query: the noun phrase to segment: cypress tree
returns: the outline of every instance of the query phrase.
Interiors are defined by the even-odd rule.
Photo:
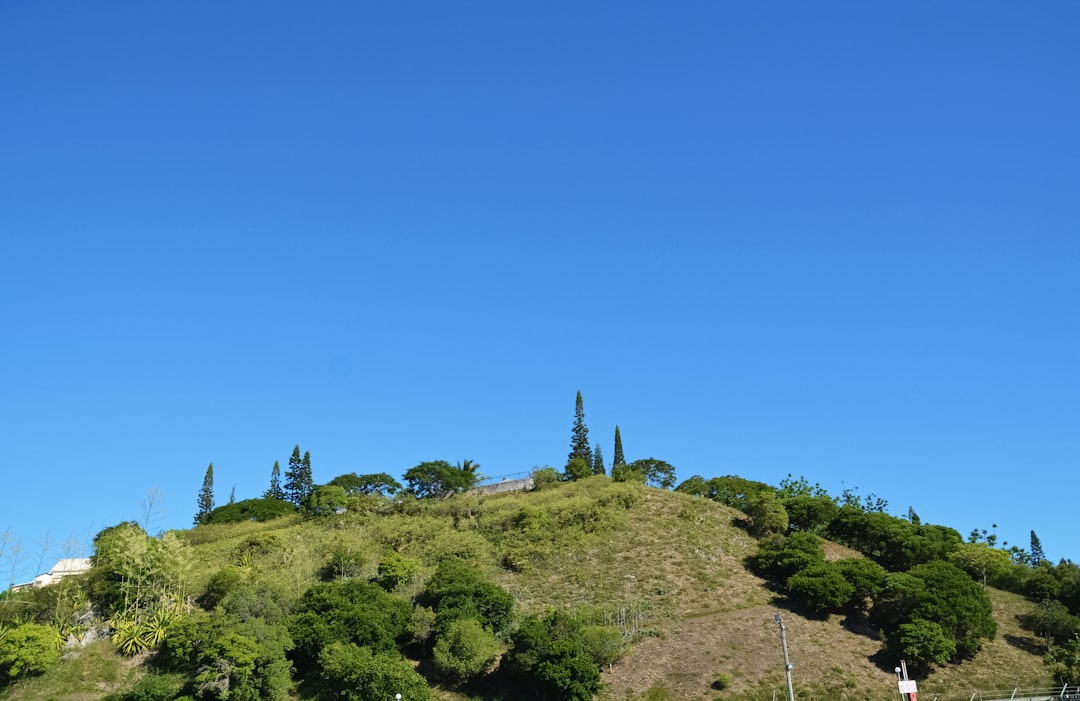
[[[593,474],[600,475],[606,474],[600,443],[596,443],[593,453],[594,460],[592,466]]]
[[[617,424],[615,428],[614,445],[614,453],[612,465],[612,470],[614,473],[615,467],[626,466],[619,426]]]
[[[204,523],[214,508],[213,481],[213,466],[211,461],[208,467],[205,474],[202,487],[199,492],[197,505],[198,509],[197,513],[194,519],[194,525],[199,525]]]
[[[576,395],[575,418],[572,431],[571,451],[568,457],[568,463],[576,458],[584,460],[590,470],[593,464],[592,450],[589,443],[588,430],[585,424],[582,395],[579,390]]]
[[[276,499],[285,499],[286,495],[281,485],[281,476],[279,462],[275,460],[272,470],[269,489],[263,494],[263,498]]]

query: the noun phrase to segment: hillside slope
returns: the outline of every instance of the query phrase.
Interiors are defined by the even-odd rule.
[[[741,513],[701,498],[596,477],[527,493],[486,496],[464,495],[397,506],[372,501],[368,507],[309,519],[291,516],[264,523],[248,522],[197,528],[180,534],[187,545],[187,579],[191,591],[198,594],[222,568],[236,569],[252,581],[269,582],[294,598],[310,587],[334,556],[348,555],[351,576],[374,577],[384,556],[391,551],[417,564],[416,577],[399,593],[407,598],[419,592],[439,561],[449,557],[469,560],[513,595],[521,612],[540,612],[547,608],[587,608],[635,641],[626,655],[604,671],[601,699],[771,699],[785,696],[781,634],[773,617],[781,613],[786,626],[796,693],[800,698],[875,699],[895,701],[894,660],[880,659],[877,635],[862,623],[833,616],[823,620],[802,617],[745,567],[744,559],[756,550],[756,542],[739,525]],[[1017,626],[1016,615],[1029,606],[1015,595],[991,590],[999,633],[973,661],[935,673],[920,683],[920,690],[943,699],[968,699],[974,689],[1049,685],[1049,676],[1041,662],[1037,640]],[[28,680],[0,694],[5,701],[103,699],[107,692],[128,687],[140,669],[96,653],[109,664],[89,665],[75,655],[39,680]],[[829,558],[857,556],[841,546],[827,544]],[[437,693],[444,699],[464,699],[462,695],[443,689]],[[727,681],[723,692],[711,686],[722,675]]]

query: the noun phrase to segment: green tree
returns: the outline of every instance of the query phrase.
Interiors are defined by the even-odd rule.
[[[300,472],[303,491],[303,497],[307,497],[312,493],[314,486],[313,474],[312,469],[310,451],[305,451],[301,461],[301,468]]]
[[[649,457],[649,458],[637,460],[625,466],[626,470],[638,472],[644,475],[645,481],[649,485],[665,489],[669,489],[675,486],[675,468],[665,461]]]
[[[258,645],[255,640],[234,630],[228,630],[212,638],[204,645],[201,658],[202,663],[195,678],[195,685],[200,697],[227,700],[257,701],[258,697],[255,680]]]
[[[436,668],[443,674],[459,682],[466,680],[479,674],[494,660],[499,651],[499,640],[475,618],[462,618],[449,623],[444,631],[439,635],[433,651]]]
[[[266,498],[242,500],[216,508],[209,514],[205,522],[209,524],[234,523],[248,521],[268,521],[295,512],[296,508],[291,502],[277,499]]]
[[[956,642],[956,655],[964,659],[972,658],[981,648],[983,639],[992,639],[996,634],[996,624],[992,615],[992,605],[985,591],[964,572],[949,562],[938,560],[914,567],[908,572],[924,581],[929,596],[918,605],[911,618],[921,618],[938,623]]]
[[[1030,554],[1032,564],[1036,566],[1040,563],[1046,560],[1046,558],[1039,538],[1034,530],[1030,530]]]
[[[980,582],[984,588],[990,583],[997,583],[1007,577],[1013,566],[1010,561],[1008,553],[1000,549],[992,548],[981,542],[962,544],[954,551],[949,554],[948,560],[962,569],[974,579]]]
[[[569,460],[565,468],[564,475],[565,480],[570,481],[574,481],[579,479],[583,479],[593,474],[592,466],[588,464],[584,458],[574,458]]]
[[[555,701],[591,701],[599,689],[600,683],[599,667],[580,638],[581,624],[563,612],[551,610],[542,616],[530,615],[523,620],[514,637],[513,647],[504,657],[508,671],[525,687],[535,691],[540,699]]]
[[[288,627],[296,646],[294,655],[298,670],[303,674],[316,672],[313,666],[324,648],[334,642],[350,642],[377,652],[396,650],[396,639],[405,632],[411,616],[409,603],[399,598],[393,597],[376,585],[358,578],[351,578],[316,584],[306,591],[295,611],[290,617]]]
[[[602,475],[606,473],[601,447],[599,443],[596,443],[593,453],[593,459],[592,470],[593,474]]]
[[[389,592],[395,591],[418,577],[420,570],[420,562],[402,555],[392,550],[381,559],[378,566],[376,582],[384,589]]]
[[[369,494],[377,494],[383,496],[391,496],[401,490],[401,484],[384,472],[360,475],[354,472],[335,477],[328,484],[342,487],[348,495]]]
[[[896,644],[896,636],[901,624],[918,619],[938,624],[954,645],[955,649],[952,659],[969,659],[981,649],[982,640],[993,638],[997,632],[989,598],[983,588],[965,572],[950,562],[937,560],[911,568],[907,573],[891,573],[886,576],[882,590],[869,614],[870,622],[882,630],[892,646]]]
[[[475,472],[467,471],[461,467],[452,466],[447,461],[426,461],[410,469],[404,474],[404,478],[407,483],[407,491],[417,498],[443,497],[470,489],[474,486],[477,478]]]
[[[1047,599],[1040,603],[1031,611],[1020,618],[1021,624],[1024,628],[1033,632],[1043,638],[1048,652],[1053,646],[1056,641],[1067,640],[1076,636],[1080,629],[1080,618],[1071,614],[1066,606],[1058,601]]]
[[[934,666],[944,665],[956,655],[956,646],[954,641],[941,625],[935,622],[916,618],[910,622],[901,624],[894,633],[887,638],[886,646],[891,655],[899,659],[904,659],[913,673],[919,676],[924,676],[931,671]]]
[[[380,652],[350,643],[334,642],[320,652],[319,665],[322,683],[329,692],[328,697],[345,699],[349,701],[368,701],[374,699],[394,699],[398,693],[401,698],[410,701],[430,701],[431,695],[427,684],[408,661],[404,660],[398,653],[387,651]]]
[[[766,484],[735,476],[723,476],[705,480],[702,476],[694,475],[677,486],[675,491],[703,497],[746,512],[749,500],[756,495],[764,493],[776,494],[776,489]]]
[[[1062,645],[1052,647],[1044,658],[1044,662],[1049,668],[1056,684],[1075,684],[1077,679],[1080,679],[1080,638],[1073,638]]]
[[[347,501],[347,496],[345,491],[342,487],[334,485],[322,485],[314,488],[306,498],[304,504],[306,513],[315,516],[323,516],[335,514],[346,507]]]
[[[245,606],[238,608],[231,606],[240,599],[228,600],[231,595],[247,596],[242,587],[226,597],[212,615],[197,609],[193,614],[176,618],[168,627],[158,660],[171,671],[184,672],[193,675],[193,685],[200,698],[227,701],[281,701],[287,697],[292,687],[291,666],[286,656],[293,644],[284,626],[270,623],[259,615],[257,607]]]
[[[572,430],[571,449],[566,462],[576,459],[583,459],[591,470],[593,462],[592,451],[590,446],[583,407],[583,399],[580,391],[577,391],[575,403],[575,417]]]
[[[789,517],[789,527],[794,530],[822,532],[839,512],[839,507],[832,498],[825,495],[818,495],[803,494],[795,496],[783,498],[782,502]]]
[[[213,481],[214,483],[213,466],[211,462],[205,472],[203,483],[198,496],[198,509],[194,521],[195,526],[205,523],[207,518],[214,507]]]
[[[482,475],[479,472],[480,465],[471,460],[466,459],[462,462],[458,463],[457,468],[467,475],[470,475],[474,484],[478,481],[482,479]]]
[[[285,474],[284,490],[286,495],[286,499],[298,507],[301,505],[306,494],[302,468],[302,459],[298,443],[294,448],[289,460],[289,464]]]
[[[1024,581],[1023,588],[1025,596],[1034,601],[1041,601],[1047,599],[1058,599],[1061,591],[1061,581],[1056,577],[1053,568],[1044,560],[1041,564],[1034,566]]]
[[[772,492],[760,492],[748,498],[744,511],[750,519],[750,534],[761,537],[768,534],[785,532],[788,528],[789,519],[786,509],[778,497]]]
[[[436,571],[428,581],[424,592],[418,600],[419,605],[429,606],[435,611],[436,617],[434,625],[437,637],[454,621],[465,618],[474,618],[497,635],[505,633],[509,628],[513,615],[513,598],[502,588],[486,579],[478,569],[456,559],[447,559],[440,563]]]
[[[759,542],[757,553],[750,558],[751,565],[758,573],[780,583],[786,582],[792,575],[807,568],[825,563],[824,551],[819,536],[802,532],[797,532],[789,535],[777,534],[764,538]]]
[[[612,465],[613,472],[615,468],[626,464],[624,456],[622,441],[619,427],[617,424],[615,428],[614,445],[614,453]]]
[[[852,585],[853,591],[849,604],[854,610],[865,613],[879,595],[884,585],[886,571],[882,566],[867,558],[860,557],[856,558],[844,558],[833,562],[843,577]]]
[[[790,576],[787,581],[787,587],[790,595],[804,604],[812,611],[819,614],[835,611],[848,604],[855,592],[855,588],[832,563],[820,563],[801,570]]]
[[[288,468],[285,474],[285,482],[284,489],[287,500],[298,506],[302,506],[314,488],[313,476],[312,471],[310,453],[306,451],[301,458],[299,445],[296,445],[290,458]]]
[[[263,494],[263,499],[273,499],[284,500],[287,496],[281,485],[281,473],[279,463],[276,459],[272,468],[269,488]]]
[[[328,561],[320,570],[320,578],[324,581],[331,581],[335,579],[342,579],[360,576],[364,563],[363,555],[355,549],[339,543],[333,550]]]
[[[94,539],[93,567],[87,576],[87,585],[95,605],[111,618],[115,628],[116,621],[130,621],[137,630],[160,610],[170,610],[186,599],[185,573],[191,564],[186,544],[176,532],[169,532],[158,538],[151,538],[138,524],[129,521],[101,530]]]

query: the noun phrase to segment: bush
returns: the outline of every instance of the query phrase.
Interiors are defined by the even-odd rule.
[[[391,596],[375,584],[355,579],[348,579],[314,585],[305,593],[295,613],[289,618],[289,628],[295,642],[298,666],[302,672],[317,660],[322,649],[334,642],[347,642],[371,648],[375,652],[394,650],[397,638],[404,634],[410,620],[410,606],[405,602]]]
[[[890,653],[899,659],[905,659],[915,675],[924,676],[936,665],[944,665],[956,654],[955,644],[938,623],[917,619],[909,623],[901,624],[894,634],[887,640],[887,647]]]
[[[0,671],[9,678],[14,679],[25,676],[40,674],[59,659],[62,639],[58,631],[54,628],[33,623],[25,623],[8,631],[0,640]]]
[[[390,552],[379,562],[377,583],[388,592],[394,591],[403,586],[417,577],[420,569],[420,563],[413,559],[405,557],[396,552]]]
[[[816,536],[808,533],[795,533],[788,536],[776,535],[760,541],[757,553],[750,558],[750,563],[757,572],[780,582],[785,582],[794,574],[813,565],[824,564],[825,558],[820,539]]]
[[[813,565],[796,573],[787,580],[787,585],[790,595],[804,604],[811,610],[820,614],[839,609],[850,601],[856,588],[846,580],[838,568],[828,563]]]
[[[268,521],[295,512],[296,508],[292,503],[278,499],[266,498],[239,501],[216,508],[206,517],[205,524],[218,524],[248,521]]]
[[[366,701],[370,699],[394,699],[396,694],[410,701],[428,701],[432,698],[427,683],[400,654],[390,652],[374,653],[368,648],[349,643],[334,642],[325,648],[319,658],[322,682],[333,698],[340,698],[349,701]]]
[[[430,606],[435,611],[436,617],[434,626],[437,636],[448,629],[450,623],[459,619],[474,618],[498,636],[507,630],[512,619],[513,609],[513,598],[502,588],[488,581],[480,571],[456,560],[445,560],[438,568],[429,581],[419,603]]]
[[[542,617],[528,616],[521,624],[514,638],[513,648],[505,655],[508,671],[524,685],[552,698],[564,699],[568,701],[590,701],[599,689],[600,681],[599,668],[580,639],[581,626],[574,618],[557,611],[551,611]]]
[[[493,661],[499,650],[499,641],[474,618],[463,618],[450,623],[439,636],[434,648],[434,661],[439,671],[457,681],[463,681],[479,674]]]
[[[538,490],[551,487],[557,484],[561,481],[558,471],[552,467],[548,466],[535,469],[531,474],[533,481],[534,489]]]

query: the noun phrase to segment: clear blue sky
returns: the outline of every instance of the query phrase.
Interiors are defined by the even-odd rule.
[[[576,391],[582,390],[590,435],[610,460],[616,423],[629,459],[653,456],[674,464],[679,478],[735,474],[775,485],[791,472],[838,494],[847,487],[886,498],[892,512],[968,531],[997,524],[999,538],[1026,548],[1033,528],[1050,559],[1076,558],[1076,503],[1080,489],[1080,330],[1080,5],[1074,2],[859,2],[460,2],[5,3],[0,11],[0,233],[3,246],[0,428],[5,453],[0,523],[23,547],[17,580],[33,575],[46,534],[53,545],[141,515],[147,491],[161,490],[150,530],[190,527],[206,466],[214,462],[217,502],[258,496],[296,443],[311,453],[317,483],[349,471],[400,474],[423,460],[476,460],[488,476],[566,462]]]

